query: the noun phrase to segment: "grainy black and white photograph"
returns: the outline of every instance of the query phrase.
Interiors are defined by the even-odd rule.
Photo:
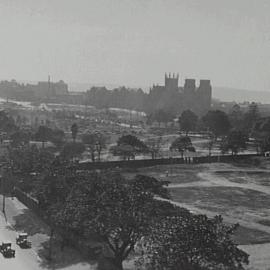
[[[270,270],[270,0],[13,0],[0,0],[0,270]]]

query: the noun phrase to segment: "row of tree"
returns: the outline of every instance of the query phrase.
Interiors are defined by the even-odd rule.
[[[239,249],[231,238],[237,226],[228,226],[224,224],[221,217],[210,219],[202,215],[194,215],[183,208],[179,208],[167,201],[169,197],[168,189],[163,186],[169,183],[160,182],[154,178],[142,175],[138,175],[132,179],[127,179],[118,172],[81,172],[69,167],[63,160],[55,157],[54,152],[46,148],[29,147],[27,136],[19,136],[19,132],[25,132],[14,127],[4,129],[9,132],[12,139],[12,145],[8,157],[8,161],[14,174],[19,175],[15,183],[38,199],[40,209],[51,226],[51,239],[56,231],[60,231],[63,238],[63,243],[67,243],[71,234],[87,242],[92,240],[94,236],[108,250],[116,269],[123,269],[123,262],[135,251],[137,255],[136,269],[145,269],[152,270],[156,269],[169,270],[183,269],[192,270],[229,269],[242,270],[248,262],[248,255]],[[40,127],[33,136],[42,142],[51,141],[61,141],[59,150],[64,157],[69,156],[66,145],[88,145],[98,157],[104,142],[98,133],[84,134],[82,138],[83,143],[77,142],[78,129],[77,125],[72,125],[71,130],[73,140],[62,144],[63,133],[46,127]],[[130,158],[139,153],[150,151],[146,143],[131,135],[127,135],[119,138],[116,146],[112,147],[112,151],[119,151],[119,148],[132,147],[132,155],[127,151]],[[156,143],[152,143],[151,154],[156,155]],[[186,136],[185,141],[187,147],[192,151],[190,140]],[[12,118],[2,118],[12,123]],[[74,148],[71,155],[74,156]],[[9,123],[6,127],[10,127]]]
[[[228,226],[224,224],[221,217],[210,219],[203,215],[194,215],[184,209],[175,206],[168,202],[156,198],[169,199],[168,190],[162,186],[166,184],[154,178],[142,175],[138,175],[131,180],[127,180],[117,172],[87,173],[82,173],[66,170],[59,166],[52,168],[42,177],[38,185],[37,196],[41,208],[51,222],[52,229],[61,229],[66,238],[71,233],[86,241],[91,241],[93,234],[108,251],[106,256],[111,256],[115,269],[123,269],[123,263],[132,253],[136,252],[136,268],[152,270],[157,269],[167,270],[186,269],[190,270],[225,269],[244,269],[244,265],[248,263],[248,255],[239,249],[231,237],[238,225]]]

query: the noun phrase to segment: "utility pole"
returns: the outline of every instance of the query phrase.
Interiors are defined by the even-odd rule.
[[[5,178],[3,174],[2,174],[1,178],[2,190],[3,201],[2,202],[2,211],[5,215]]]

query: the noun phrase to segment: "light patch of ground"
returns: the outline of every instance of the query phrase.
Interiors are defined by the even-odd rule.
[[[226,223],[239,223],[240,227],[235,237],[237,243],[242,244],[241,248],[250,254],[250,265],[248,269],[259,270],[270,270],[270,164],[269,159],[264,158],[260,159],[256,158],[248,161],[244,161],[233,164],[223,163],[218,163],[194,165],[184,165],[160,166],[156,167],[139,169],[133,172],[129,172],[129,177],[139,174],[146,174],[154,177],[160,180],[166,180],[172,182],[169,186],[172,197],[171,202],[188,209],[194,213],[201,214],[206,214],[210,218],[221,213]]]

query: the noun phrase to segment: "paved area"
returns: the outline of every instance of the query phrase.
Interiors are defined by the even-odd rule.
[[[96,264],[91,264],[86,262],[79,256],[75,250],[66,249],[62,255],[61,259],[62,260],[50,265],[49,262],[40,254],[45,254],[44,248],[44,244],[49,238],[46,232],[46,228],[42,228],[40,221],[36,220],[37,224],[32,224],[36,221],[31,219],[26,223],[24,219],[23,224],[29,224],[25,227],[25,231],[32,229],[29,239],[32,241],[32,249],[21,249],[16,243],[16,222],[23,217],[28,209],[16,199],[7,198],[6,201],[6,219],[1,211],[0,218],[0,241],[5,240],[10,240],[15,250],[15,258],[4,258],[0,253],[0,269],[7,270],[44,270],[48,269],[77,270],[96,270]],[[0,196],[0,208],[2,211],[2,196]],[[75,258],[68,258],[71,254]],[[55,249],[54,253],[56,253]]]

